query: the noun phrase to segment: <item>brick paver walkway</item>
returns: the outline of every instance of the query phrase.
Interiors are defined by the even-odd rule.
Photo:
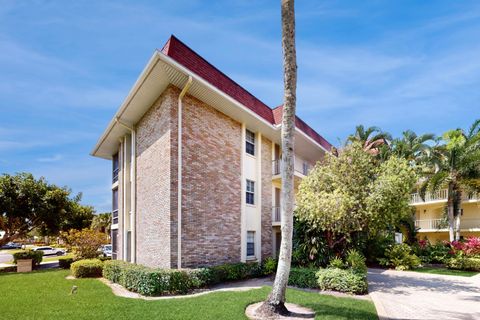
[[[380,319],[392,319],[453,320],[467,320],[480,319],[480,276],[466,277],[436,275],[413,272],[373,269],[369,269],[368,274],[369,289],[370,295],[375,304]]]

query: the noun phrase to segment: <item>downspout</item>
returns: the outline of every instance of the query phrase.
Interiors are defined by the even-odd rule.
[[[130,210],[131,241],[131,262],[136,263],[136,200],[136,132],[134,126],[131,127],[125,123],[118,117],[116,117],[115,122],[121,125],[130,131],[131,135],[131,148],[130,177],[131,181]],[[126,237],[125,233],[123,237]]]
[[[182,100],[192,84],[193,79],[190,75],[187,81],[178,98],[178,126],[177,149],[177,184],[178,182],[177,189],[177,269],[181,269],[182,265],[182,258],[181,254],[182,244],[181,240],[182,232],[181,234],[182,220],[182,156]]]

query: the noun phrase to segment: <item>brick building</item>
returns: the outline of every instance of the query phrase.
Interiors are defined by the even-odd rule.
[[[271,109],[172,35],[161,51],[156,51],[94,148],[91,155],[112,160],[112,188],[113,210],[112,239],[114,258],[162,268],[193,267],[251,260],[260,260],[276,254],[280,239],[280,186],[279,163],[282,107]],[[331,145],[304,122],[297,117],[295,139],[296,146],[295,169],[296,186],[315,163],[330,150]]]

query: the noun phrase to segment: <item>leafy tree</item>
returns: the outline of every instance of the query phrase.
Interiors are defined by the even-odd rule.
[[[92,229],[103,233],[107,235],[107,239],[108,239],[110,234],[111,228],[112,216],[110,212],[105,212],[107,213],[102,213],[94,216],[93,221],[92,219],[91,227]]]
[[[388,141],[391,141],[392,139],[390,134],[381,130],[379,127],[374,126],[366,128],[362,125],[358,125],[356,128],[355,133],[351,135],[347,138],[347,143],[360,143],[365,151],[373,155],[379,154],[383,146],[388,146]]]
[[[71,199],[69,190],[65,188],[61,188],[53,184],[49,184],[44,178],[35,179],[32,174],[26,173],[22,173],[14,175],[4,174],[0,176],[0,230],[6,232],[0,240],[1,245],[25,236],[34,229],[41,235],[52,235],[56,234],[65,227],[67,223],[82,214],[92,213],[93,209],[81,206],[78,202],[80,200],[80,196]]]
[[[102,244],[105,244],[105,234],[98,231],[86,228],[82,230],[77,230],[73,229],[67,232],[62,232],[61,235],[62,239],[64,240],[67,247],[72,250],[76,259],[89,259],[98,257],[99,253],[98,250]]]
[[[444,133],[442,138],[444,143],[435,148],[434,155],[430,158],[431,170],[426,173],[426,177],[420,187],[420,193],[423,198],[427,191],[434,192],[442,188],[447,187],[448,191],[447,208],[450,241],[458,240],[460,236],[460,228],[461,204],[464,192],[480,192],[480,118],[472,123],[472,127],[466,132],[461,129],[451,130]]]
[[[403,159],[393,156],[381,164],[377,162],[372,154],[365,152],[363,146],[359,143],[353,143],[345,148],[338,158],[327,154],[323,163],[316,166],[300,185],[297,197],[297,207],[296,214],[299,220],[308,223],[314,228],[327,233],[336,241],[349,241],[353,233],[367,231],[371,236],[396,225],[401,218],[412,214],[409,205],[410,193],[417,179],[414,169]]]

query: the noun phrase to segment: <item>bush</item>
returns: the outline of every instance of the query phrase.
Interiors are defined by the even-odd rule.
[[[346,259],[346,263],[348,267],[352,269],[353,271],[358,273],[363,274],[367,272],[366,260],[364,256],[356,250],[354,249],[350,249],[347,253]]]
[[[451,258],[446,261],[446,264],[447,268],[452,269],[462,270],[473,271],[480,271],[480,258],[470,257],[469,257],[462,255],[458,255],[457,257]]]
[[[59,267],[63,269],[70,269],[71,264],[75,261],[74,260],[73,258],[64,257],[60,257],[59,260]]]
[[[328,267],[333,268],[345,269],[345,265],[342,259],[338,257],[335,257],[330,260]]]
[[[0,273],[5,273],[16,272],[17,270],[16,266],[12,266],[8,267],[0,268]]]
[[[438,242],[432,246],[427,240],[420,240],[417,245],[413,247],[414,253],[420,258],[422,262],[427,263],[444,263],[451,255],[451,247],[442,242]]]
[[[278,262],[277,259],[271,258],[273,257],[269,257],[264,260],[262,265],[263,269],[263,274],[266,275],[270,275],[275,273],[276,271]]]
[[[412,268],[418,267],[421,263],[420,259],[416,255],[412,253],[412,249],[406,244],[396,244],[386,249],[385,254],[385,258],[379,259],[380,264],[393,267],[397,270],[408,270]]]
[[[323,290],[331,290],[348,293],[359,294],[367,293],[368,287],[365,274],[361,274],[352,270],[347,270],[336,268],[328,268],[324,269],[320,269],[316,274],[318,287]]]
[[[105,243],[105,234],[91,229],[87,229],[79,230],[72,229],[68,232],[62,232],[61,236],[65,241],[68,249],[72,250],[75,256],[75,259],[89,259],[98,258],[99,254],[100,254],[98,250],[101,245]]]
[[[385,258],[385,253],[386,249],[395,244],[394,236],[390,233],[381,233],[373,237],[368,239],[365,253],[366,259],[369,264],[373,264],[378,263],[378,259]]]
[[[43,252],[41,251],[35,251],[29,250],[27,251],[21,251],[13,254],[14,262],[14,264],[17,264],[17,261],[20,260],[28,259],[32,259],[32,266],[37,266],[42,262],[43,258]]]
[[[288,283],[289,285],[298,287],[303,288],[318,288],[316,276],[316,269],[308,268],[291,268]]]
[[[70,267],[73,276],[77,278],[100,277],[102,276],[103,262],[98,259],[86,259],[84,260],[80,260],[72,263]]]
[[[124,268],[129,265],[129,263],[124,261],[118,260],[111,260],[109,261],[105,261],[103,266],[103,270],[102,273],[103,277],[111,281],[111,282],[118,283],[123,269]]]

